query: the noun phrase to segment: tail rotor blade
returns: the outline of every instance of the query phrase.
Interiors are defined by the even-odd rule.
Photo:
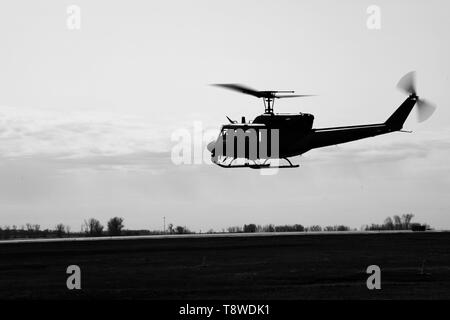
[[[422,122],[430,118],[436,109],[436,105],[420,98],[417,95],[415,80],[416,75],[415,71],[411,71],[402,77],[396,86],[400,89],[411,95],[408,99],[412,99],[416,100],[416,106],[417,116],[418,122]]]
[[[417,117],[419,122],[427,121],[428,117],[429,119],[436,109],[435,105],[425,100],[421,99],[420,98],[417,102]]]
[[[416,94],[415,75],[416,74],[415,71],[412,71],[408,73],[401,78],[397,85],[398,88],[404,91],[409,94]]]

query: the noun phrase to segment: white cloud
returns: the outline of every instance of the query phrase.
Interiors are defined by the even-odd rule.
[[[435,153],[444,154],[449,153],[450,147],[450,130],[438,130],[430,132],[421,132],[410,134],[396,135],[385,135],[371,139],[367,139],[329,147],[316,150],[305,155],[311,160],[326,162],[331,161],[335,163],[339,161],[364,162],[377,163],[389,161],[399,161],[407,159],[425,158]]]
[[[91,112],[84,110],[76,110],[68,112],[67,110],[19,108],[7,107],[0,107],[0,156],[4,158],[41,155],[62,159],[78,159],[105,156],[120,156],[124,155],[151,152],[165,152],[170,150],[169,130],[161,126],[156,126],[146,119],[131,115],[127,115],[110,112]]]

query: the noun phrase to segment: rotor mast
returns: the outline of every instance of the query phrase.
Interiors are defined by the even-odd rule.
[[[265,108],[265,113],[268,114],[273,114],[274,108],[273,110],[275,98],[294,97],[296,96],[291,95],[285,96],[287,95],[281,96],[277,95],[277,93],[285,93],[291,94],[295,92],[293,91],[262,91],[260,96],[263,100],[263,101]]]
[[[274,98],[263,98],[263,100],[265,108],[265,113],[268,114],[273,114]]]

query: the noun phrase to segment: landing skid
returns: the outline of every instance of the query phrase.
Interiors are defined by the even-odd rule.
[[[233,163],[236,159],[237,158],[233,158],[228,164],[226,163],[227,159],[228,158],[226,158],[221,161],[217,161],[212,160],[213,163],[223,168],[242,168],[261,169],[265,169],[286,168],[298,168],[299,166],[298,164],[294,165],[291,162],[288,158],[281,158],[285,160],[290,164],[286,165],[272,165],[266,162],[270,159],[266,159],[263,163],[256,163],[258,162],[251,160],[255,163],[253,164],[247,162],[243,164],[233,164]]]

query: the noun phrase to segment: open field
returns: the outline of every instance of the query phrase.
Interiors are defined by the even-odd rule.
[[[26,298],[39,299],[61,298],[65,299],[106,298],[143,299],[356,299],[450,299],[450,232],[433,232],[407,233],[373,233],[307,234],[225,237],[153,237],[115,240],[0,243],[0,299]],[[73,264],[80,266],[82,273],[82,290],[69,291],[66,287],[66,267]],[[374,264],[381,267],[381,290],[368,290],[366,286],[366,267]]]

